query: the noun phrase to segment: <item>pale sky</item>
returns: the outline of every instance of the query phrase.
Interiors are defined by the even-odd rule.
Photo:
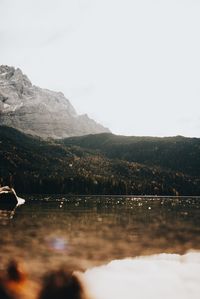
[[[29,77],[33,84],[41,87],[63,92],[75,108],[79,114],[87,113],[93,119],[110,128],[113,133],[128,135],[166,136],[179,135],[200,137],[200,0],[194,0],[27,0],[0,0],[0,63],[21,68],[24,73]]]

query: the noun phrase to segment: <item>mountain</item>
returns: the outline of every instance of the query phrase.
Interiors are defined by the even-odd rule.
[[[181,136],[169,137],[152,137],[122,136],[109,133],[103,133],[101,134],[67,138],[61,141],[63,143],[67,146],[78,146],[83,149],[92,149],[99,152],[108,158],[113,159],[117,159],[144,164],[150,166],[157,166],[176,171],[180,171],[189,175],[200,176],[200,138],[189,138]]]
[[[170,139],[159,140],[162,145],[163,141],[165,145],[165,152],[161,149],[156,161],[154,152],[155,146],[150,146],[154,138],[147,140],[152,151],[146,151],[146,143],[140,144],[139,149],[135,148],[135,154],[143,156],[143,163],[136,161],[129,161],[124,159],[127,153],[131,158],[131,153],[126,148],[128,141],[132,143],[134,139],[133,136],[127,139],[122,137],[109,134],[99,134],[92,136],[85,136],[84,140],[85,144],[81,146],[72,143],[71,138],[63,140],[46,140],[28,135],[10,127],[0,126],[0,185],[9,185],[14,187],[18,193],[44,193],[48,194],[52,193],[85,194],[103,194],[168,195],[200,195],[200,182],[199,165],[193,165],[193,170],[187,167],[191,149],[193,148],[192,152],[193,160],[198,162],[200,152],[198,147],[196,147],[196,140],[186,138],[185,142],[185,157],[189,157],[182,161],[182,172],[179,164],[176,164],[176,154],[184,145],[181,143],[180,149],[178,143],[172,148]],[[115,158],[112,152],[108,154],[113,156],[108,157],[107,148],[114,144],[114,139],[116,144],[122,148],[124,146],[122,154],[124,158]],[[165,167],[158,161],[163,154],[170,163]],[[83,137],[75,137],[76,141],[83,142]],[[174,137],[173,142],[180,137]],[[187,146],[187,142],[191,143],[190,147]],[[135,143],[136,141],[141,139],[135,137]],[[94,148],[96,142],[98,149]],[[105,146],[105,154],[103,149]],[[101,144],[101,151],[99,148]]]
[[[15,128],[25,133],[45,138],[53,138],[57,139],[72,136],[79,136],[87,134],[95,134],[105,132],[109,132],[109,130],[88,117],[87,115],[78,115],[68,99],[67,100],[63,94],[64,93],[52,91],[35,86],[31,83],[27,76],[23,74],[19,68],[10,67],[5,65],[0,65],[0,125],[4,125]]]

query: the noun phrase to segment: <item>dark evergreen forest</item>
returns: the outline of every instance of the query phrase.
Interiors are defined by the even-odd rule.
[[[164,138],[150,137],[134,137],[118,136],[108,133],[69,138],[62,140],[43,140],[39,138],[24,134],[12,128],[0,126],[0,184],[13,186],[18,193],[37,193],[54,194],[58,193],[75,194],[114,194],[155,195],[200,195],[200,139],[196,138],[186,138],[181,136]]]

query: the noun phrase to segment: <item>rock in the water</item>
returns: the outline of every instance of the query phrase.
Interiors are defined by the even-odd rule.
[[[89,134],[93,134],[105,132],[109,132],[109,130],[88,117],[87,115],[78,115],[68,99],[60,92],[56,92],[34,86],[27,77],[20,69],[2,65],[0,68],[0,125],[10,126],[29,134],[39,136],[43,138],[63,138],[71,136],[79,136]]]
[[[14,189],[7,186],[5,186],[0,188],[0,208],[14,209],[17,205],[23,204],[25,201],[24,199],[17,197],[16,193]]]

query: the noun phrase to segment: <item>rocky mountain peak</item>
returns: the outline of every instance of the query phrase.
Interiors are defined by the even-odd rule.
[[[0,68],[0,79],[5,79],[9,80],[13,75],[15,71],[15,69],[16,68],[5,65],[1,65]]]
[[[26,75],[24,75],[20,69],[1,64],[0,69],[0,125],[6,125],[20,130],[26,133],[39,136],[43,138],[63,138],[71,136],[77,136],[96,133],[109,132],[109,130],[97,123],[86,115],[78,115],[74,108],[62,92],[57,92],[41,88],[33,85]]]

